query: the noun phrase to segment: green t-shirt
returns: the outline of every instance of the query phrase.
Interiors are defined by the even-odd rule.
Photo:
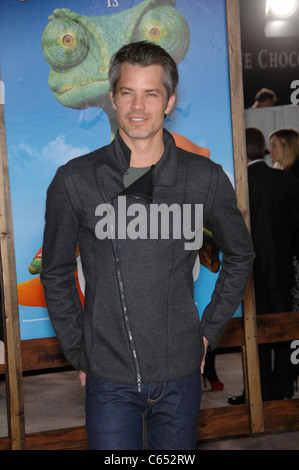
[[[126,189],[128,187],[138,179],[144,175],[151,167],[151,166],[147,167],[129,167],[127,171],[124,176],[123,182]]]

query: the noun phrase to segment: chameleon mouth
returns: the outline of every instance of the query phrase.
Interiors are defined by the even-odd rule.
[[[58,95],[62,95],[68,92],[77,88],[78,88],[89,85],[97,83],[107,83],[108,81],[108,79],[103,79],[105,80],[95,80],[91,81],[83,82],[77,85],[75,85],[68,87],[64,88],[64,90],[60,92],[58,91],[54,92]]]

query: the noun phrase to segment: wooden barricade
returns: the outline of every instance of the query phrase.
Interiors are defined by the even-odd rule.
[[[11,449],[23,449],[25,444],[24,437],[24,410],[20,336],[17,291],[16,270],[11,205],[6,140],[3,104],[0,107],[0,244],[1,278],[0,282],[1,296],[1,304],[2,316],[1,329],[6,350],[6,370],[7,400],[9,416],[9,430],[11,437]]]
[[[282,429],[299,428],[299,399],[294,399],[264,402],[259,405],[252,401],[250,394],[247,394],[247,404],[220,407],[218,408],[201,410],[200,415],[198,433],[198,439],[204,439],[213,438],[221,436],[231,436]],[[283,341],[291,341],[299,337],[299,311],[274,314],[258,315],[256,319],[257,331],[257,344],[278,342]],[[242,347],[244,352],[245,336],[244,318],[239,317],[231,320],[218,346],[220,348]],[[254,421],[258,413],[250,413],[251,408],[255,406],[259,406],[260,415],[256,421]],[[246,378],[246,370],[244,370],[244,382],[248,381],[248,375]],[[254,373],[259,374],[259,369],[252,371],[251,377]]]

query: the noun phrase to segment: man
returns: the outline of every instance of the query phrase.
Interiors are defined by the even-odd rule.
[[[48,190],[43,255],[42,281],[52,323],[67,359],[80,373],[81,382],[86,385],[86,425],[90,449],[191,449],[195,448],[201,392],[201,373],[207,347],[215,348],[227,323],[242,300],[254,257],[250,238],[236,203],[234,191],[220,166],[207,159],[177,148],[172,137],[163,127],[164,118],[174,105],[178,74],[174,60],[159,46],[144,41],[123,46],[112,59],[109,74],[112,104],[117,114],[119,131],[111,144],[90,154],[73,160],[59,169]],[[203,223],[212,230],[223,251],[222,267],[211,301],[204,311],[201,323],[193,298],[192,270],[199,246],[185,247],[188,236],[174,236],[179,228],[169,216],[169,237],[149,233],[152,227],[148,220],[131,219],[124,228],[123,196],[128,212],[150,215],[155,206],[181,209],[203,205]],[[75,250],[78,242],[86,284],[84,312],[81,307],[73,274],[76,268]],[[132,223],[140,231],[139,236],[132,236]]]
[[[271,90],[266,88],[263,88],[257,92],[254,103],[251,108],[260,108],[271,107],[276,105],[278,100],[276,95],[274,91]]]
[[[254,263],[254,273],[256,304],[257,314],[278,313],[293,311],[291,289],[294,284],[294,277],[292,259],[292,247],[291,238],[293,229],[299,225],[298,186],[293,175],[289,172],[280,171],[269,167],[263,160],[265,149],[265,141],[264,136],[260,130],[255,128],[246,128],[246,137],[251,225],[252,238],[256,257]],[[295,369],[290,360],[291,351],[289,342],[274,343],[274,364],[272,368],[271,344],[259,345],[262,395],[263,400],[291,398],[293,394],[294,378]]]
[[[294,277],[292,259],[292,232],[299,224],[299,212],[298,203],[299,199],[298,186],[293,175],[289,172],[279,171],[268,167],[263,160],[263,156],[265,149],[265,140],[261,131],[255,128],[246,128],[246,137],[248,164],[248,173],[252,237],[256,255],[254,266],[255,289],[257,314],[292,312],[292,299],[291,290],[294,283]],[[274,365],[272,369],[271,344],[260,345],[259,349],[261,376],[262,396],[263,400],[291,398],[293,394],[295,371],[290,359],[290,347],[289,342],[274,343]]]

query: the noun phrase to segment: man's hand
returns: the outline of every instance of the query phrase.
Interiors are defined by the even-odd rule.
[[[203,336],[203,340],[205,349],[203,359],[201,365],[201,371],[202,375],[204,373],[205,359],[206,354],[208,346],[209,346],[209,342],[206,338],[206,337]]]
[[[80,370],[79,373],[79,379],[81,383],[81,386],[85,386],[86,382],[86,373]]]

